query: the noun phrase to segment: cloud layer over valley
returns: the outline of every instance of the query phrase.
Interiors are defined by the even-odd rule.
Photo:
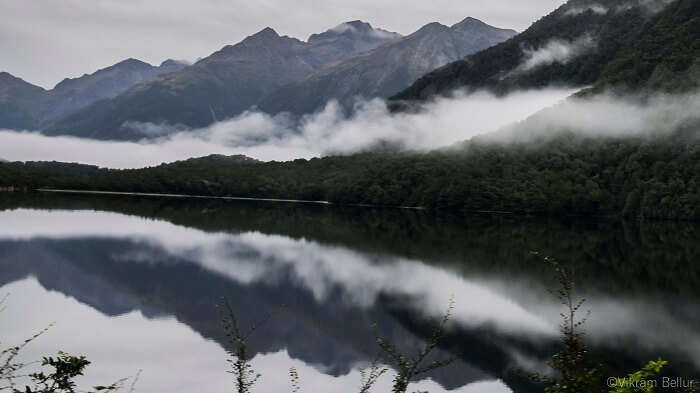
[[[69,137],[47,137],[35,132],[0,131],[0,157],[12,161],[51,161],[78,162],[114,168],[135,168],[212,154],[242,154],[262,160],[289,160],[355,152],[370,149],[381,143],[387,143],[409,149],[436,149],[481,134],[497,130],[510,124],[527,118],[538,111],[556,104],[574,92],[562,89],[515,93],[499,98],[487,93],[462,94],[453,99],[440,99],[430,104],[423,113],[390,115],[381,100],[358,103],[360,107],[356,114],[348,118],[336,103],[331,102],[320,113],[303,118],[298,124],[285,116],[271,116],[258,112],[248,112],[235,118],[215,124],[205,129],[192,130],[152,124],[130,124],[130,128],[139,129],[145,137],[162,136],[139,143],[99,141]]]
[[[259,112],[248,112],[235,118],[217,123],[207,128],[194,130],[150,124],[130,124],[145,134],[142,142],[99,141],[69,137],[48,137],[35,132],[0,131],[0,158],[11,161],[51,161],[76,162],[115,168],[137,168],[212,154],[236,155],[241,154],[265,161],[284,161],[302,158],[306,159],[335,154],[348,154],[385,146],[419,151],[441,148],[484,134],[491,140],[504,142],[523,141],[560,131],[571,131],[593,137],[610,136],[625,136],[665,132],[700,120],[695,108],[700,107],[700,92],[681,95],[658,95],[644,100],[601,95],[594,98],[568,98],[573,90],[549,90],[521,92],[499,98],[489,93],[459,94],[454,99],[442,98],[430,104],[420,113],[390,114],[381,100],[363,102],[355,115],[347,118],[336,103],[331,103],[321,112],[296,122],[283,115],[273,117]]]

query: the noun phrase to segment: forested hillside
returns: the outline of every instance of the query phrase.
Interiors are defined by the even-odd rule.
[[[368,204],[421,207],[459,211],[496,211],[553,215],[595,215],[700,220],[700,142],[694,128],[658,137],[591,138],[565,133],[536,143],[500,144],[476,138],[453,150],[428,153],[368,153],[318,159],[263,163],[225,160],[218,156],[184,161],[138,170],[116,170],[82,171],[81,175],[67,175],[66,171],[57,171],[19,163],[0,163],[0,185],[26,186],[30,188],[49,187],[138,192],[173,193],[205,195],[322,200],[347,204]]]
[[[392,97],[390,105],[393,109],[403,109],[412,102],[421,102],[437,95],[447,95],[459,87],[469,90],[488,89],[500,94],[519,89],[535,89],[554,85],[585,86],[596,83],[605,71],[604,80],[612,82],[643,77],[651,72],[663,56],[693,49],[688,40],[697,37],[697,2],[693,0],[677,0],[662,11],[649,7],[647,2],[637,0],[627,2],[625,7],[615,0],[593,2],[586,0],[572,0],[541,19],[524,32],[508,41],[448,65],[426,75],[404,91]],[[676,67],[685,64],[668,59]],[[661,0],[657,4],[669,3]],[[694,34],[689,38],[683,34]]]
[[[681,0],[671,4],[648,24],[643,35],[628,48],[622,50],[620,54],[607,65],[595,87],[597,92],[616,87],[620,92],[629,92],[642,90],[679,92],[700,88],[700,2],[691,0]]]

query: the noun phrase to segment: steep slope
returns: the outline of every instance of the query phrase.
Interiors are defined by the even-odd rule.
[[[503,93],[511,90],[540,88],[553,85],[586,86],[597,81],[606,65],[622,50],[632,45],[647,23],[666,1],[629,0],[623,3],[617,0],[570,0],[564,5],[541,19],[515,38],[434,71],[415,82],[412,86],[393,97],[390,106],[394,109],[406,108],[412,102],[421,102],[437,95],[446,95],[459,88],[473,89],[488,89],[498,93]]]
[[[217,120],[236,115],[257,104],[263,97],[282,86],[305,78],[318,68],[332,61],[340,61],[361,51],[396,38],[395,34],[377,30],[362,22],[349,22],[318,36],[312,36],[309,43],[292,38],[279,36],[273,29],[267,28],[235,45],[228,46],[178,73],[169,74],[147,83],[137,85],[115,99],[100,102],[70,117],[46,132],[52,135],[65,134],[102,139],[139,139],[145,136],[133,123],[164,123],[198,127],[206,126]]]
[[[270,113],[289,112],[296,114],[311,113],[321,108],[332,99],[337,99],[344,108],[351,108],[357,97],[372,98],[377,97],[386,98],[409,86],[415,80],[428,72],[446,64],[452,62],[506,40],[515,35],[515,31],[495,28],[473,18],[469,18],[451,27],[435,23],[428,24],[412,34],[346,60],[321,69],[303,81],[285,86],[262,101],[258,108]]]
[[[56,120],[71,114],[95,102],[103,99],[114,98],[136,84],[152,80],[161,75],[182,70],[186,64],[172,60],[167,60],[159,66],[153,66],[147,63],[134,59],[128,59],[107,68],[99,70],[92,74],[72,79],[65,79],[45,94],[41,103],[41,129]]]
[[[0,72],[0,128],[15,129],[31,129],[36,122],[36,117],[33,112],[33,103],[44,94],[45,90],[40,87],[31,84],[6,72]]]
[[[650,21],[644,32],[632,46],[625,49],[612,61],[606,67],[593,90],[598,92],[612,88],[619,92],[636,91],[642,90],[680,92],[696,89],[700,86],[700,2],[691,0],[680,0],[668,6]]]

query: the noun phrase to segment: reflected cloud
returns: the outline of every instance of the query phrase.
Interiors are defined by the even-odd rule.
[[[320,112],[305,116],[296,122],[286,115],[273,116],[257,111],[250,111],[202,129],[187,129],[177,125],[129,122],[124,128],[144,139],[139,142],[115,142],[64,136],[49,137],[36,132],[19,132],[0,129],[0,157],[13,161],[50,161],[77,162],[112,168],[137,168],[212,154],[234,155],[241,154],[264,161],[274,160],[283,161],[302,158],[306,159],[333,154],[345,154],[368,150],[386,144],[404,149],[427,150],[439,148],[482,134],[499,129],[515,122],[523,120],[541,110],[558,103],[576,91],[569,89],[545,89],[537,91],[520,91],[501,97],[485,92],[464,93],[460,92],[449,98],[439,98],[428,104],[423,112],[394,114],[388,111],[386,103],[379,99],[358,102],[354,114],[349,117],[337,102],[331,101]]]
[[[43,289],[35,279],[30,278],[4,286],[0,290],[13,294],[4,313],[14,317],[0,319],[0,329],[3,333],[3,343],[20,343],[36,330],[53,322],[57,322],[48,332],[33,342],[21,354],[21,360],[30,361],[61,350],[84,355],[92,362],[85,376],[78,378],[79,385],[90,386],[107,383],[126,376],[134,376],[139,370],[143,370],[136,386],[138,391],[178,393],[217,393],[231,390],[232,382],[227,372],[226,353],[218,344],[203,337],[172,317],[148,319],[139,312],[133,312],[117,317],[109,317],[64,295]],[[314,366],[292,358],[285,350],[279,352],[256,355],[252,361],[253,368],[263,375],[254,390],[263,393],[276,393],[289,390],[287,370],[292,366],[299,370],[301,385],[311,391],[349,393],[355,393],[360,382],[360,374],[358,369],[337,377],[322,373]],[[460,393],[508,393],[512,391],[499,381],[484,381],[450,391]],[[440,393],[447,391],[432,380],[425,380],[411,385],[412,389],[427,390]],[[390,390],[390,377],[384,377],[376,386],[382,391]]]
[[[161,221],[150,221],[134,217],[102,212],[36,211],[21,209],[0,213],[0,221],[17,222],[9,228],[0,229],[0,238],[60,238],[83,237],[124,237],[165,249],[170,254],[198,264],[209,270],[241,283],[265,282],[271,285],[290,274],[299,285],[312,292],[318,302],[324,302],[332,292],[341,291],[345,301],[364,308],[373,307],[381,295],[411,298],[411,309],[428,317],[441,317],[453,296],[456,300],[453,322],[473,328],[487,325],[507,334],[554,336],[556,331],[555,325],[529,312],[509,297],[494,292],[477,281],[470,281],[453,272],[444,270],[416,261],[390,257],[376,258],[344,248],[325,246],[314,242],[252,232],[239,234],[207,233]],[[147,263],[156,263],[152,255],[127,251],[116,258]]]
[[[19,209],[0,213],[0,222],[11,224],[0,226],[0,239],[25,240],[41,238],[61,239],[80,238],[119,238],[150,246],[146,249],[134,247],[117,252],[113,259],[146,264],[173,263],[171,258],[193,264],[234,282],[244,285],[265,285],[271,287],[290,282],[311,294],[316,302],[340,301],[359,308],[372,308],[384,297],[401,299],[407,309],[424,317],[440,317],[452,295],[457,300],[452,325],[460,329],[486,329],[513,337],[536,341],[554,339],[559,318],[560,305],[548,295],[542,284],[529,282],[524,278],[507,282],[485,277],[466,277],[456,272],[415,260],[357,252],[343,247],[334,247],[307,240],[252,232],[235,233],[207,232],[175,225],[167,222],[111,213],[86,211],[43,211]],[[669,305],[653,294],[633,298],[615,297],[591,293],[586,304],[594,312],[587,325],[587,331],[595,344],[636,352],[640,349],[651,351],[663,350],[681,354],[700,366],[700,333],[693,313],[684,309],[692,305],[678,301],[674,310],[667,309]],[[531,368],[542,368],[538,357],[531,357],[515,348],[503,347],[504,351],[510,353],[514,364]]]

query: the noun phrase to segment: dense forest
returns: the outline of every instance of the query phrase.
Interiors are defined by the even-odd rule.
[[[279,162],[262,162],[243,160],[239,157],[212,156],[135,170],[110,170],[84,166],[50,163],[0,163],[0,185],[31,189],[54,188],[266,198],[278,198],[329,201],[340,204],[363,204],[417,207],[458,211],[493,211],[548,215],[622,216],[657,219],[700,220],[700,146],[695,127],[659,136],[615,137],[588,137],[565,131],[536,142],[498,143],[477,137],[453,148],[430,152],[360,153],[352,155]]]
[[[623,92],[643,90],[676,92],[697,89],[700,85],[700,36],[700,1],[678,1],[668,6],[669,8],[647,26],[646,33],[638,38],[632,46],[621,51],[619,55],[607,65],[593,90],[600,92],[612,87]]]

